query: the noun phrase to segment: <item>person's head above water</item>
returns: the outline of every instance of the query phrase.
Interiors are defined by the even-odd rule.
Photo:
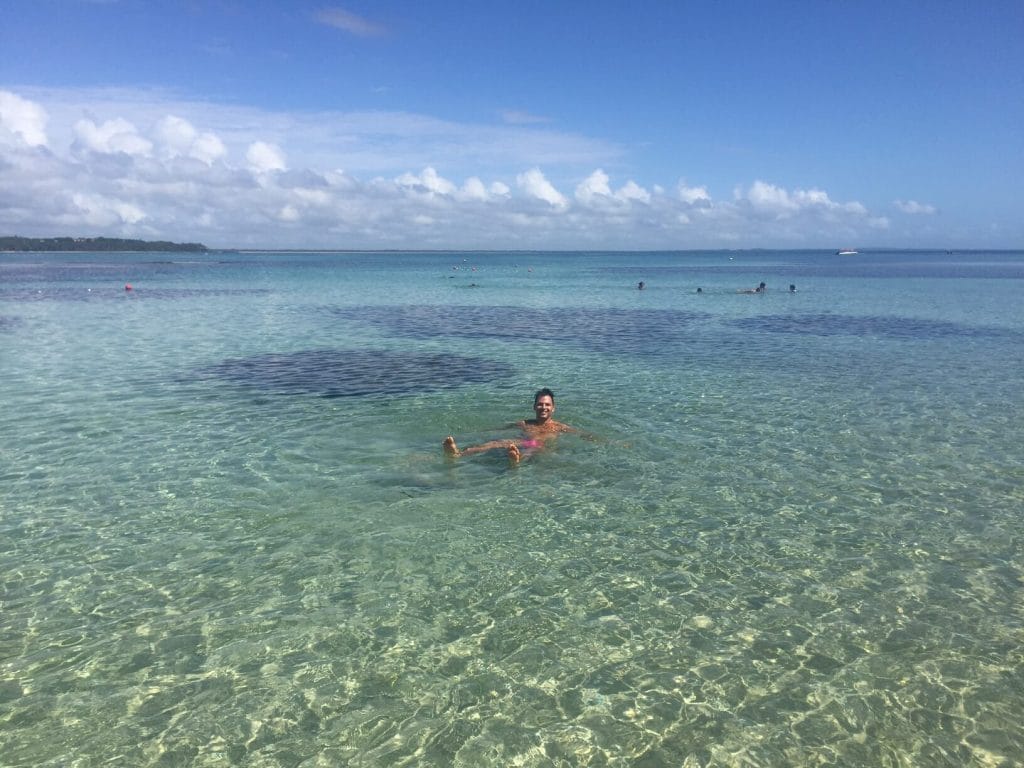
[[[545,387],[539,390],[535,393],[533,406],[537,422],[544,422],[550,419],[555,409],[554,394],[551,389]]]
[[[546,387],[539,390],[535,393],[534,400],[534,404],[536,404],[538,400],[545,396],[549,398],[554,402],[554,395],[553,391],[549,388]]]

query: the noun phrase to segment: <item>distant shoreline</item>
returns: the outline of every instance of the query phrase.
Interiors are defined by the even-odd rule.
[[[430,248],[295,248],[209,247],[201,243],[182,243],[106,237],[61,237],[35,238],[16,236],[0,236],[0,253],[74,253],[78,252],[143,253],[175,253],[292,254],[383,254],[387,253],[424,254],[467,254],[518,253],[522,254],[631,252],[636,253],[719,253],[744,254],[798,252],[821,252],[834,255],[835,250],[829,247],[813,248],[702,248],[605,250],[601,249],[566,249]],[[938,253],[947,255],[981,253],[1018,253],[1021,249],[918,247],[896,247],[871,246],[858,248],[860,255],[867,256],[878,253]]]
[[[0,252],[188,252],[206,253],[211,249],[200,243],[177,243],[166,241],[151,241],[103,237],[87,238],[60,237],[44,238],[33,238],[14,236],[0,237]]]

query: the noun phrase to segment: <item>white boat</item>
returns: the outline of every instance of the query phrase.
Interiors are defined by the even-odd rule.
[[[841,249],[836,252],[836,255],[844,256],[851,255],[857,255],[859,251],[852,249]]]

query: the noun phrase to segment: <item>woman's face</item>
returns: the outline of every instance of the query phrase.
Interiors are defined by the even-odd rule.
[[[553,399],[547,395],[543,395],[538,397],[534,404],[534,409],[537,420],[541,422],[547,421],[553,414],[555,407]]]

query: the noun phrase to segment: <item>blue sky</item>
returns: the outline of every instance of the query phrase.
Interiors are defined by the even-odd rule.
[[[840,247],[1023,248],[1024,239],[1024,2],[841,2],[837,0],[798,2],[321,2],[0,0],[0,234],[117,236],[199,241],[215,247],[648,249]]]

